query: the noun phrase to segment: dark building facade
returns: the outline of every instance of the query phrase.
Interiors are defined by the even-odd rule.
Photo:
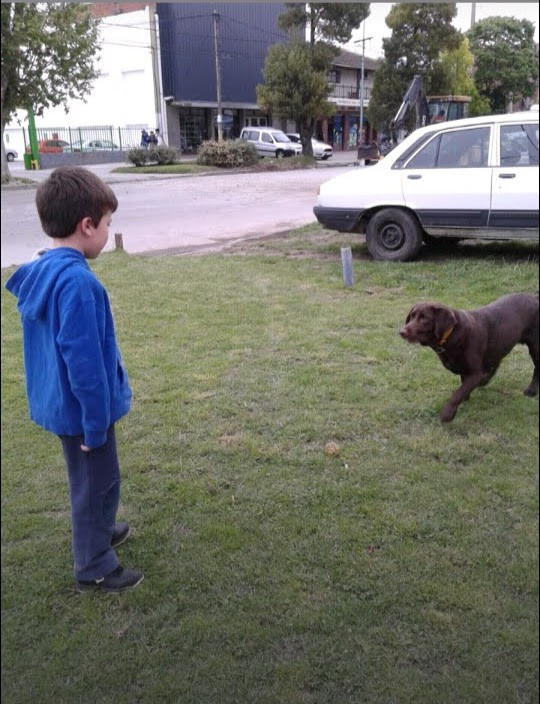
[[[226,3],[156,3],[159,30],[161,61],[161,78],[169,144],[180,146],[183,151],[194,151],[203,140],[217,138],[217,126],[218,86],[216,64],[216,55],[219,61],[221,80],[221,100],[223,133],[226,138],[236,138],[242,127],[249,124],[270,124],[269,116],[259,110],[256,100],[256,86],[263,82],[262,70],[268,49],[271,45],[286,41],[286,35],[278,28],[278,16],[286,10],[282,3]],[[216,32],[218,48],[216,53],[215,41]]]

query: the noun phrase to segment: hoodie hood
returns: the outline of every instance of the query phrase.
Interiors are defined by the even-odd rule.
[[[18,309],[23,319],[36,320],[44,316],[50,296],[61,274],[69,267],[78,265],[90,270],[83,254],[75,249],[67,247],[60,247],[45,251],[39,258],[19,267],[9,279],[6,284],[6,289],[12,293],[18,300]]]

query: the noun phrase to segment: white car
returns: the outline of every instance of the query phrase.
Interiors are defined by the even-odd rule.
[[[332,146],[323,142],[312,137],[311,141],[312,141],[313,156],[317,159],[326,160],[333,156],[333,150]],[[290,140],[296,143],[300,143],[300,135],[297,133],[286,133]]]
[[[324,227],[343,232],[365,233],[368,250],[374,259],[401,261],[413,259],[419,252],[423,243],[430,244],[437,238],[505,240],[514,239],[539,241],[539,122],[537,113],[524,112],[465,119],[441,123],[416,130],[391,151],[383,160],[368,168],[358,167],[321,184],[313,212]]]
[[[281,130],[270,127],[243,127],[239,138],[252,144],[255,148],[260,157],[274,157],[280,159],[284,157],[301,155],[302,151],[301,146],[291,141]]]
[[[14,149],[10,147],[5,147],[6,158],[8,162],[12,162],[16,159],[18,158],[18,152]]]
[[[82,142],[78,141],[64,147],[64,152],[101,151],[107,150],[108,151],[118,150],[119,146],[110,140],[102,139],[97,139],[93,140],[85,141]]]

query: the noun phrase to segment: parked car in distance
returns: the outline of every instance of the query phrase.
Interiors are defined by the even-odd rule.
[[[393,149],[385,158],[369,168],[358,167],[321,184],[313,211],[321,225],[340,232],[365,233],[368,250],[375,260],[406,261],[417,257],[423,244],[431,245],[439,239],[530,240],[539,241],[539,128],[538,113],[528,112],[470,118],[435,124],[416,130]]]
[[[71,151],[76,152],[85,151],[118,150],[119,146],[110,140],[102,139],[96,139],[94,140],[80,141],[74,142],[70,147],[69,143],[64,149],[64,151],[69,152]]]
[[[331,145],[325,143],[312,137],[312,143],[313,155],[315,159],[327,160],[328,158],[332,157],[333,153],[333,149]],[[287,136],[294,142],[300,144],[300,135],[297,133],[287,133]]]
[[[61,153],[64,151],[64,147],[69,146],[68,142],[58,139],[46,139],[38,141],[38,149],[39,153]],[[29,146],[25,149],[26,153],[32,152]]]
[[[6,158],[8,162],[12,162],[16,159],[18,158],[18,152],[14,149],[10,147],[5,147]]]
[[[289,156],[301,155],[302,151],[301,145],[296,144],[289,139],[283,131],[269,127],[244,127],[241,132],[240,139],[244,140],[254,145],[260,157],[270,157],[281,158]]]

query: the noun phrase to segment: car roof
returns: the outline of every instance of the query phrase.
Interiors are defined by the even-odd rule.
[[[538,122],[538,114],[527,111],[512,113],[474,117],[442,122],[416,129],[408,135],[394,148],[389,156],[392,156],[391,162],[397,161],[400,155],[406,151],[412,144],[424,135],[435,134],[463,128],[485,126],[495,124],[515,123],[517,121],[533,123]]]

